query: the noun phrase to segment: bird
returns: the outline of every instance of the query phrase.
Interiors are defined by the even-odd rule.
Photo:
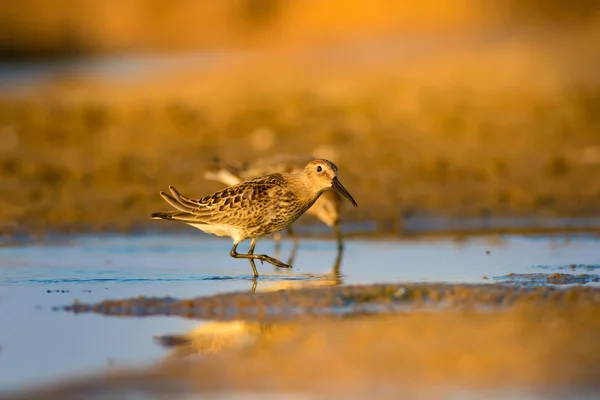
[[[247,164],[238,164],[226,163],[216,157],[211,164],[205,169],[204,178],[208,180],[218,181],[227,185],[234,185],[244,180],[272,173],[288,173],[301,172],[307,162],[315,158],[310,156],[300,155],[279,154],[275,156],[259,159]],[[331,190],[326,190],[315,203],[306,213],[314,216],[333,229],[336,237],[338,252],[343,251],[344,242],[340,227],[340,212],[342,200],[341,196],[338,192]],[[293,259],[298,242],[291,225],[285,230],[294,243],[291,259]],[[276,249],[280,247],[281,234],[275,233],[274,237]]]
[[[160,192],[161,197],[176,210],[151,213],[151,219],[162,219],[186,223],[207,233],[230,237],[233,241],[233,246],[230,252],[231,257],[249,260],[255,278],[259,276],[254,260],[265,261],[279,268],[291,268],[291,266],[265,254],[253,254],[258,239],[287,228],[314,204],[324,191],[331,188],[345,197],[357,208],[357,203],[338,179],[338,167],[332,162],[325,159],[316,159],[310,161],[302,171],[294,173],[275,173],[242,182],[195,200],[184,196],[173,186],[169,186],[170,193]],[[251,238],[250,248],[247,254],[237,252],[238,243]]]

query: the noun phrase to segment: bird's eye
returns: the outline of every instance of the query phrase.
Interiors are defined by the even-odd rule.
[[[317,167],[317,172],[321,172],[322,171],[322,167],[320,166]]]

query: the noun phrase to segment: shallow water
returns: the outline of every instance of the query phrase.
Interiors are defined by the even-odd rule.
[[[138,296],[168,296],[183,298],[235,291],[250,291],[253,285],[251,269],[246,260],[234,260],[229,257],[230,241],[194,234],[98,235],[53,238],[42,242],[0,243],[0,392],[115,367],[133,365],[160,359],[167,351],[153,342],[152,336],[186,332],[198,326],[198,321],[164,317],[142,318],[114,318],[95,315],[76,315],[52,311],[53,307],[72,303],[76,299],[89,302]],[[600,239],[591,235],[502,236],[456,240],[449,238],[409,240],[349,240],[340,264],[341,277],[332,274],[337,253],[331,240],[303,239],[293,269],[277,271],[268,264],[257,264],[261,276],[257,283],[256,291],[304,286],[385,282],[449,282],[492,283],[510,274],[551,274],[555,272],[578,274],[597,274],[600,261]],[[273,242],[263,241],[257,247],[257,251],[273,254]],[[285,242],[281,257],[285,261],[290,251],[290,244]]]

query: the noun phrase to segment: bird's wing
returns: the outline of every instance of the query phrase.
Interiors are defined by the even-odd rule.
[[[277,209],[282,188],[283,178],[280,174],[275,174],[244,182],[221,190],[211,195],[198,199],[191,199],[180,194],[174,186],[169,187],[171,195],[161,191],[161,196],[178,211],[171,214],[170,219],[188,223],[205,224],[218,224],[234,226],[257,226],[270,218]]]

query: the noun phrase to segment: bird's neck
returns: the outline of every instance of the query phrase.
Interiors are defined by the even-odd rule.
[[[296,197],[302,204],[307,204],[309,208],[320,196],[326,189],[322,189],[316,188],[312,185],[305,179],[302,179],[302,174],[287,174],[291,179],[289,180],[291,184],[291,189]]]

